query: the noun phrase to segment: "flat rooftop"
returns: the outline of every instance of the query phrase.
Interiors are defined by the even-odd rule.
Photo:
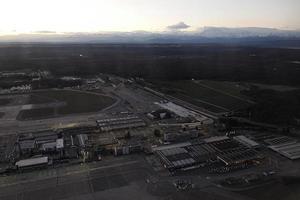
[[[233,139],[237,140],[237,141],[242,143],[250,147],[255,147],[260,145],[256,142],[250,139],[243,135],[241,135],[233,137]]]
[[[21,160],[15,163],[16,166],[20,168],[21,166],[21,168],[24,167],[37,166],[35,165],[47,164],[48,162],[48,157],[36,157],[38,158],[33,158]]]
[[[269,146],[269,148],[278,153],[292,160],[295,160],[300,158],[300,143],[298,142],[293,144],[279,145],[273,145]]]

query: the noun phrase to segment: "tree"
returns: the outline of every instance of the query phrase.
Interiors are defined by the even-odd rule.
[[[154,132],[155,137],[160,137],[161,135],[161,131],[159,129],[155,129]]]
[[[125,139],[130,139],[131,137],[130,131],[127,131],[126,136],[125,134]]]

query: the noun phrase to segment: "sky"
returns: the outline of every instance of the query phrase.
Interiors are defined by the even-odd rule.
[[[153,31],[163,31],[175,25],[186,25],[185,30],[194,30],[200,27],[209,26],[234,27],[265,27],[285,29],[300,29],[300,0],[0,0],[0,34],[17,33],[43,32],[47,31],[64,32],[88,32],[111,31],[134,31],[138,30]]]

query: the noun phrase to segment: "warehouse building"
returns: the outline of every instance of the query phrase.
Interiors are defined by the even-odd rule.
[[[300,158],[300,144],[298,141],[297,143],[278,145],[273,145],[269,146],[269,148],[278,153],[292,160],[295,160]]]
[[[164,142],[182,142],[197,138],[199,135],[199,130],[193,129],[195,130],[181,131],[176,131],[168,132],[164,133]]]
[[[243,135],[241,135],[233,137],[233,139],[241,143],[250,148],[258,148],[260,145],[256,142]]]
[[[157,147],[154,151],[160,159],[164,167],[171,171],[180,170],[185,170],[199,167],[204,166],[208,166],[215,169],[213,171],[223,171],[229,172],[230,170],[237,169],[246,168],[246,167],[254,164],[258,164],[264,157],[255,150],[242,143],[230,138],[226,136],[218,136],[214,137],[208,138],[202,140],[198,139],[190,142],[181,143],[170,145],[166,145],[161,147]]]
[[[35,157],[37,158],[33,158],[21,160],[15,163],[15,166],[19,169],[21,170],[35,168],[44,167],[48,165],[48,157]]]
[[[99,120],[96,121],[101,131],[111,131],[115,130],[126,129],[142,127],[146,126],[146,123],[141,119],[137,116],[132,115],[130,116],[114,118],[111,118]]]
[[[34,152],[36,147],[36,145],[37,145],[35,140],[22,140],[24,141],[19,141],[19,146],[21,154],[30,154]]]
[[[118,145],[114,145],[113,152],[115,156],[131,154],[132,153],[138,153],[143,151],[144,149],[144,142],[143,142],[141,137],[133,137],[133,138],[125,140],[119,140],[118,143],[119,143]]]
[[[203,166],[205,166],[206,163],[210,158],[215,156],[214,154],[215,150],[210,148],[207,144],[201,143],[203,144],[193,144],[189,142],[184,142],[186,143],[180,143],[172,145],[168,145],[156,148],[155,151],[156,155],[158,156],[162,163],[164,167],[170,171],[183,170],[194,169]]]

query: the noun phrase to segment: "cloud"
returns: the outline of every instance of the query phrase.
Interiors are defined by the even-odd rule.
[[[190,26],[186,24],[183,22],[179,22],[179,23],[172,25],[168,26],[167,28],[171,30],[177,30],[186,29],[190,27]]]

